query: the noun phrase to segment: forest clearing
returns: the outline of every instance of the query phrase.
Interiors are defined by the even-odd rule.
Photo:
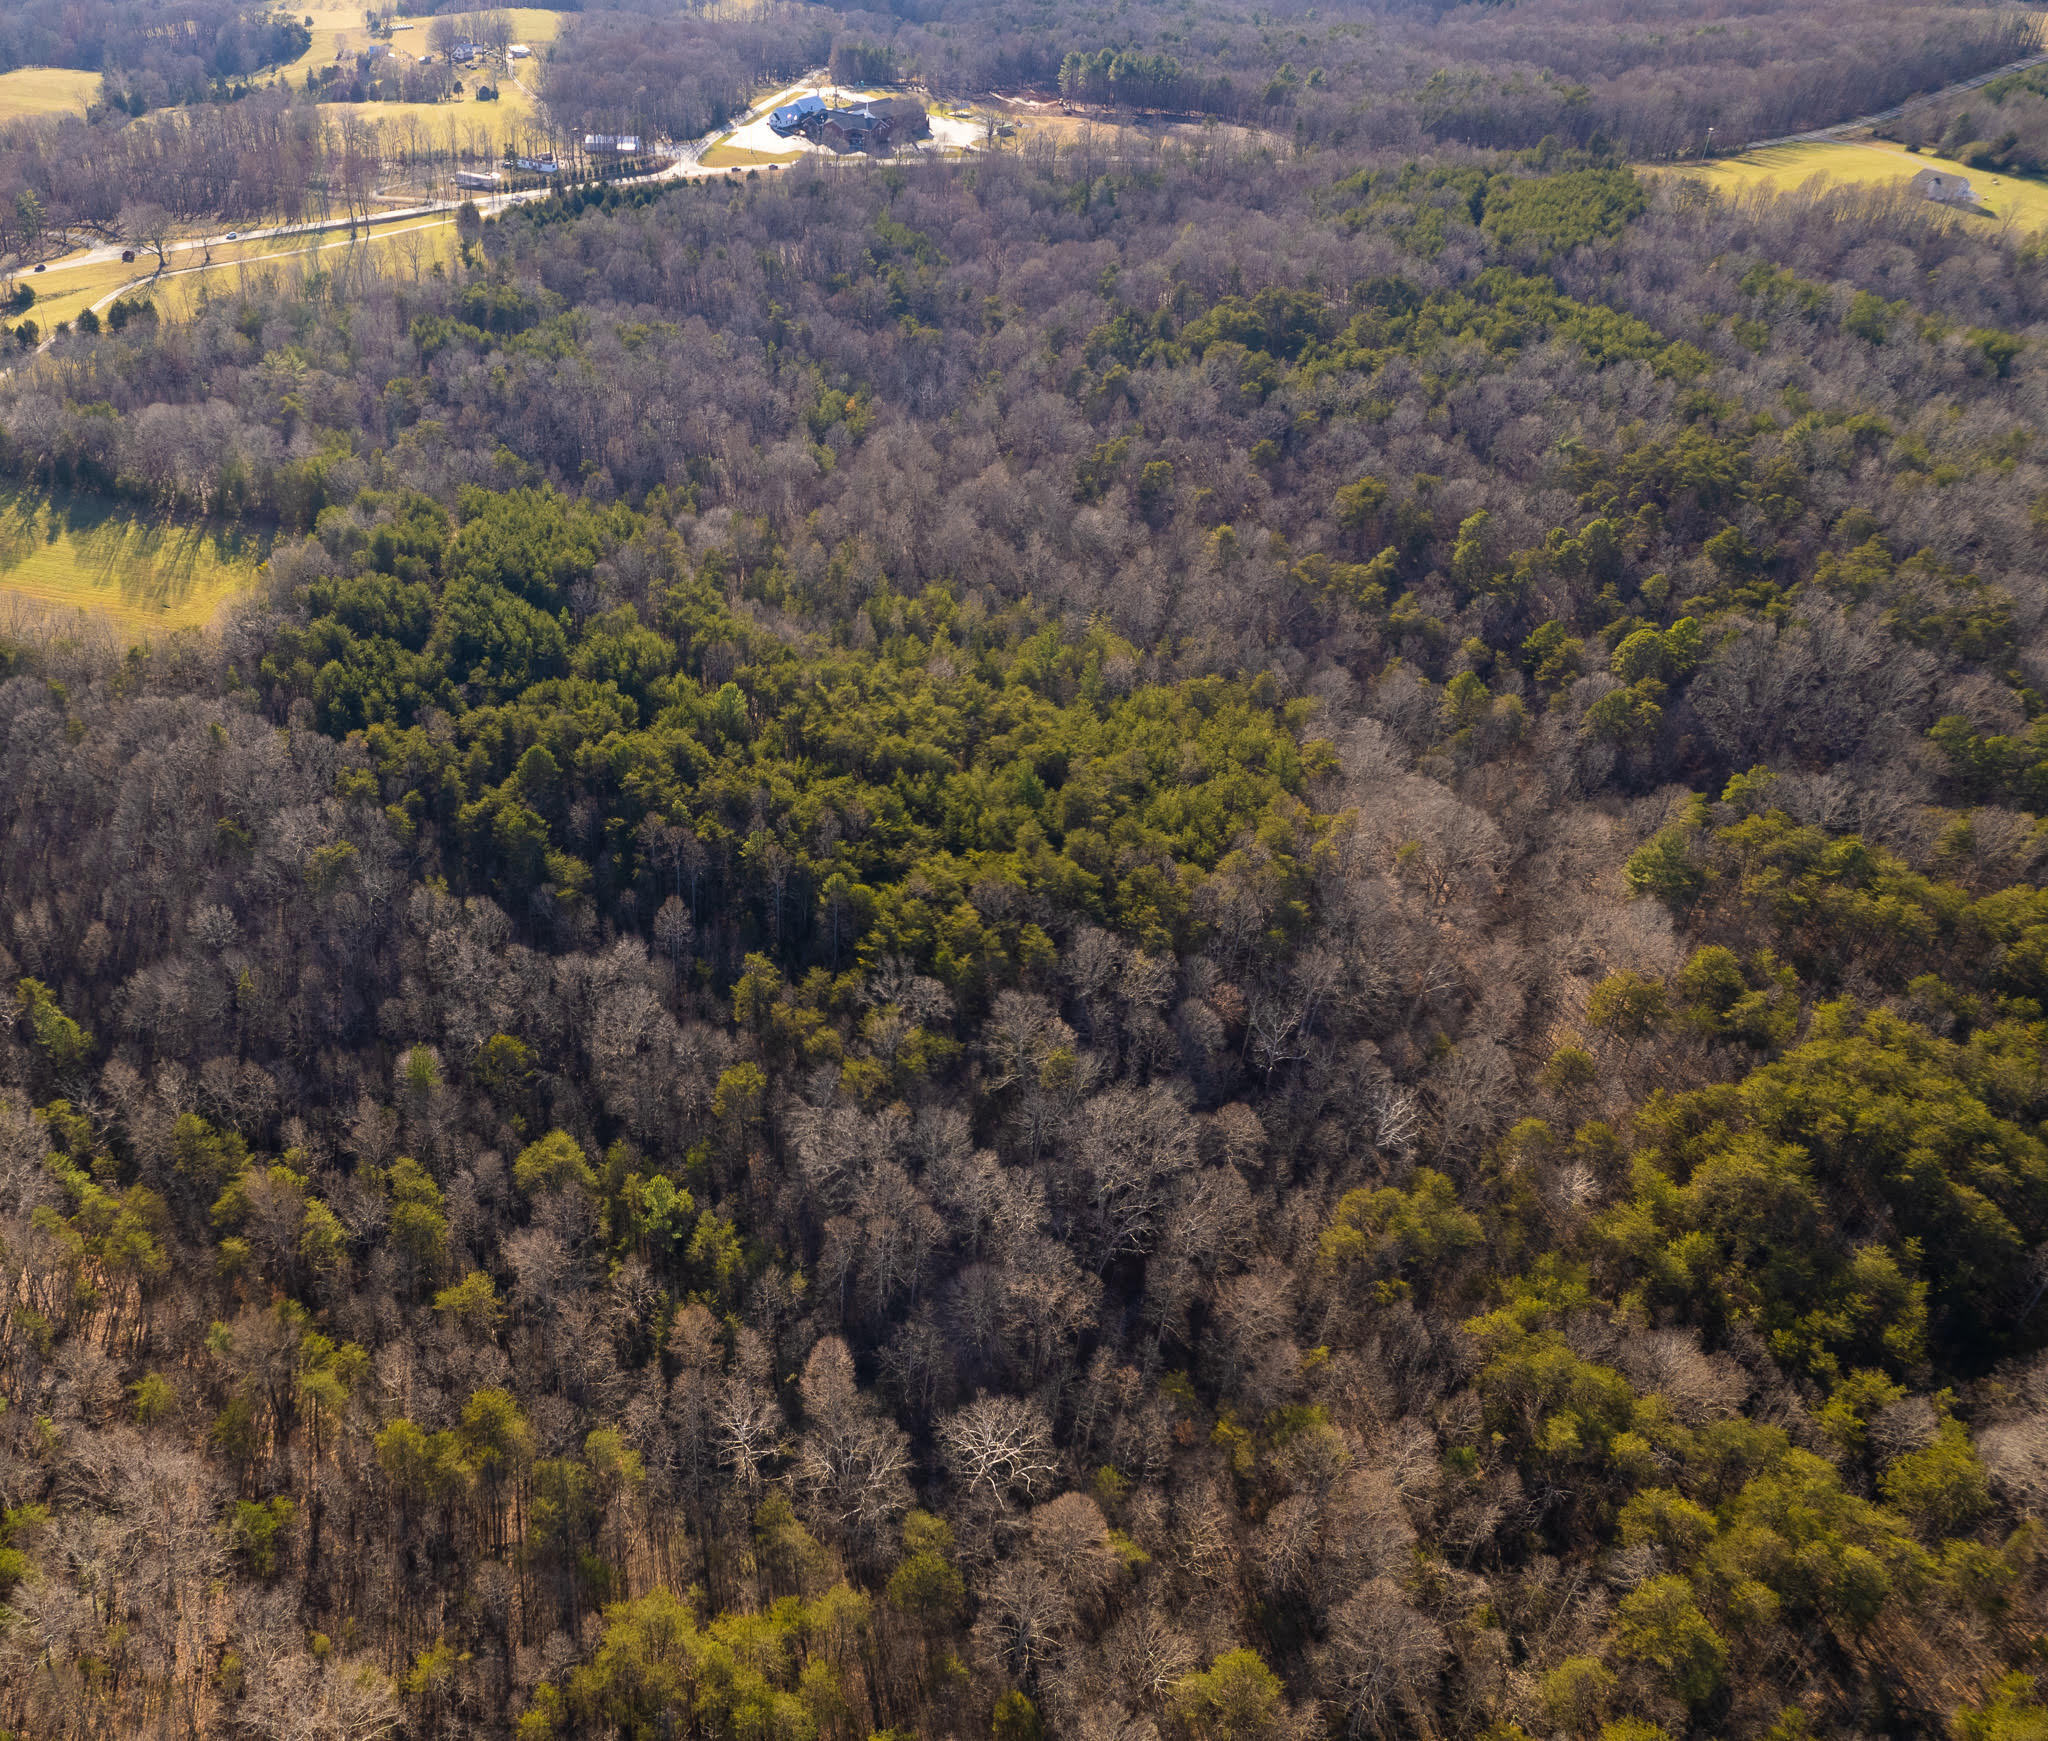
[[[0,73],[0,123],[20,118],[67,114],[83,115],[98,91],[100,80],[96,73],[65,68],[37,66]]]
[[[1656,171],[1659,175],[1697,178],[1728,194],[1763,187],[1779,193],[1795,191],[1816,180],[1838,185],[1902,189],[1923,168],[1968,178],[1978,201],[1968,214],[1977,223],[2012,222],[2030,230],[2048,225],[2048,184],[2038,179],[1974,168],[1930,152],[1910,153],[1894,143],[1871,140],[1827,140],[1768,147],[1738,157],[1714,160],[1695,166],[1673,166]]]
[[[431,18],[397,19],[390,37],[373,37],[365,24],[362,6],[313,7],[302,14],[311,20],[312,46],[290,65],[275,69],[295,85],[303,86],[309,74],[345,56],[363,52],[377,42],[385,42],[399,52],[417,55],[425,52]],[[551,9],[526,7],[501,9],[511,23],[515,40],[535,47],[554,40],[560,32],[563,14]],[[439,14],[460,30],[484,15],[480,12]]]
[[[752,104],[746,115],[704,147],[697,161],[709,168],[789,164],[828,149],[799,136],[785,137],[774,132],[768,119],[774,110],[815,89],[816,79],[805,81]],[[969,151],[982,142],[986,124],[969,111],[927,102],[931,134],[919,150],[951,153]],[[834,106],[857,108],[901,93],[880,87],[826,87],[819,92]]]
[[[167,516],[151,516],[92,496],[15,489],[0,493],[0,592],[49,609],[103,612],[123,633],[160,632],[202,625],[253,578],[269,539],[182,523]]]

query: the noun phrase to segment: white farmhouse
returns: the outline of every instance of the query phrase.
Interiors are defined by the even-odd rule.
[[[1977,203],[1970,182],[1963,176],[1927,168],[1914,175],[1909,183],[1910,191],[1922,198],[1946,205],[1973,206]]]

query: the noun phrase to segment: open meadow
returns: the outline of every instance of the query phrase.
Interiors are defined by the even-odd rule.
[[[388,161],[411,150],[452,150],[477,158],[498,158],[507,143],[520,144],[539,134],[538,108],[527,89],[506,80],[498,86],[501,95],[493,102],[479,102],[468,96],[437,103],[382,101],[322,104],[321,111],[333,136],[352,121],[372,130],[378,135],[380,154]]]
[[[271,70],[285,74],[294,85],[303,85],[308,73],[347,55],[360,52],[375,41],[366,27],[361,6],[330,6],[309,8],[300,15],[312,20],[312,44],[305,54],[288,66]],[[558,36],[565,15],[548,8],[508,8],[515,40],[538,48]],[[431,18],[399,19],[389,40],[400,52],[425,53]],[[458,27],[480,16],[480,12],[442,14]]]
[[[205,624],[228,598],[249,584],[267,552],[267,541],[229,531],[194,527],[88,496],[9,490],[0,493],[0,596],[22,599],[44,609],[103,612],[124,632],[166,631]]]
[[[65,114],[84,115],[90,103],[97,97],[101,81],[99,73],[56,67],[26,67],[0,74],[0,122],[38,116]]]
[[[1733,158],[1653,171],[1659,175],[1695,178],[1730,194],[1761,187],[1787,192],[1812,183],[1877,188],[1903,188],[1919,170],[1930,168],[1968,178],[1977,197],[1976,207],[1961,214],[1989,228],[2006,221],[2027,229],[2048,227],[2048,185],[2032,179],[1983,171],[1927,152],[1909,153],[1900,145],[1876,140],[1829,140],[1770,147]]]
[[[538,125],[534,95],[535,61],[516,62],[509,77],[494,67],[488,71],[500,94],[495,102],[479,103],[470,94],[484,69],[464,76],[465,96],[440,103],[374,102],[324,105],[322,114],[336,131],[352,120],[374,129],[387,156],[404,151],[409,136],[415,145],[454,149],[475,157],[498,156],[507,143],[523,143]],[[373,41],[359,8],[327,7],[302,14],[312,20],[313,45],[299,60],[277,70],[293,86],[302,86],[312,72],[368,48]],[[514,40],[540,50],[559,34],[564,15],[551,9],[509,8]],[[416,56],[427,52],[429,27],[444,18],[459,29],[482,16],[477,11],[399,21],[389,42],[396,52]]]

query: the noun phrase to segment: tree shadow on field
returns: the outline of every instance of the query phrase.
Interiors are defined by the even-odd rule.
[[[46,598],[66,598],[83,606],[102,605],[141,615],[169,615],[188,611],[249,581],[267,555],[273,536],[241,527],[194,523],[79,492],[0,491],[0,587],[12,583]]]

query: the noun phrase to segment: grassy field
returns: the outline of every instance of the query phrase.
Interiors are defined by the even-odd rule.
[[[83,116],[90,102],[96,98],[100,84],[100,74],[61,68],[21,68],[0,75],[0,121],[35,116],[71,113]]]
[[[214,265],[204,269],[186,269],[162,279],[159,309],[173,316],[188,314],[197,303],[210,298],[238,293],[244,282],[277,281],[306,268],[336,269],[361,254],[373,260],[380,272],[405,274],[429,272],[435,262],[453,262],[459,245],[453,214],[397,220],[374,228],[368,236],[351,241],[345,231],[319,234],[299,240],[277,239],[256,245],[225,261],[217,251]]]
[[[204,265],[199,250],[172,247],[167,270],[156,274],[154,256],[144,252],[136,263],[115,261],[59,262],[31,280],[39,295],[30,317],[46,335],[59,322],[75,320],[86,307],[101,308],[118,292],[134,283],[132,294],[149,296],[163,316],[185,315],[202,296],[233,292],[244,274],[278,274],[305,265],[337,266],[351,249],[371,248],[382,266],[409,269],[417,252],[420,270],[455,257],[453,214],[392,220],[373,226],[367,236],[351,240],[344,229],[218,246]]]
[[[232,533],[207,530],[141,514],[92,497],[0,491],[0,595],[23,599],[43,608],[103,612],[125,633],[163,632],[207,623],[226,600],[250,584],[267,550],[259,541]]]
[[[348,116],[375,127],[392,140],[413,126],[436,145],[454,142],[496,156],[508,138],[518,140],[531,130],[536,119],[533,97],[515,80],[535,81],[535,60],[515,63],[511,78],[501,68],[468,70],[460,80],[471,91],[479,77],[498,86],[501,94],[496,103],[478,103],[467,97],[436,104],[379,103],[326,105],[323,111],[331,127],[339,127]],[[279,70],[294,86],[303,86],[309,73],[367,48],[374,40],[364,25],[362,7],[327,7],[300,13],[312,19],[312,46],[302,58]],[[515,40],[539,49],[559,35],[564,15],[552,10],[528,7],[508,9]],[[427,52],[430,26],[438,20],[422,17],[395,31],[389,41],[397,52],[416,56]],[[460,29],[481,14],[466,12],[440,15]]]
[[[121,263],[117,261],[68,270],[53,265],[46,273],[22,278],[37,291],[37,302],[27,315],[45,335],[61,322],[75,319],[78,313],[149,267]]]
[[[309,71],[332,63],[340,55],[354,54],[368,47],[373,40],[364,25],[362,6],[312,7],[299,15],[313,19],[311,48],[299,60],[280,70],[289,76],[293,84],[302,86]],[[541,8],[510,8],[514,40],[538,47],[558,36],[564,14]],[[389,40],[398,50],[416,55],[426,52],[430,18],[409,20],[411,28],[399,28]],[[475,13],[445,14],[459,26],[475,17]]]
[[[1977,211],[1964,214],[1969,221],[1988,224],[2011,222],[2029,230],[2048,226],[2048,183],[2006,175],[1998,177],[1925,152],[1914,154],[1885,141],[1821,141],[1769,148],[1740,157],[1656,173],[1695,177],[1730,194],[1759,186],[1788,191],[1814,182],[1842,186],[1903,186],[1920,169],[1931,168],[1968,177],[1979,203]]]
[[[522,141],[537,131],[536,104],[524,89],[506,79],[498,85],[501,95],[495,102],[478,102],[466,97],[439,103],[368,102],[359,104],[324,104],[320,110],[334,132],[351,118],[378,130],[387,150],[393,149],[409,128],[415,128],[424,140],[440,147],[452,143],[495,158],[507,141]]]
[[[775,153],[732,144],[723,141],[706,149],[699,160],[707,167],[720,168],[746,166],[791,164],[798,161],[806,154],[800,150]]]

